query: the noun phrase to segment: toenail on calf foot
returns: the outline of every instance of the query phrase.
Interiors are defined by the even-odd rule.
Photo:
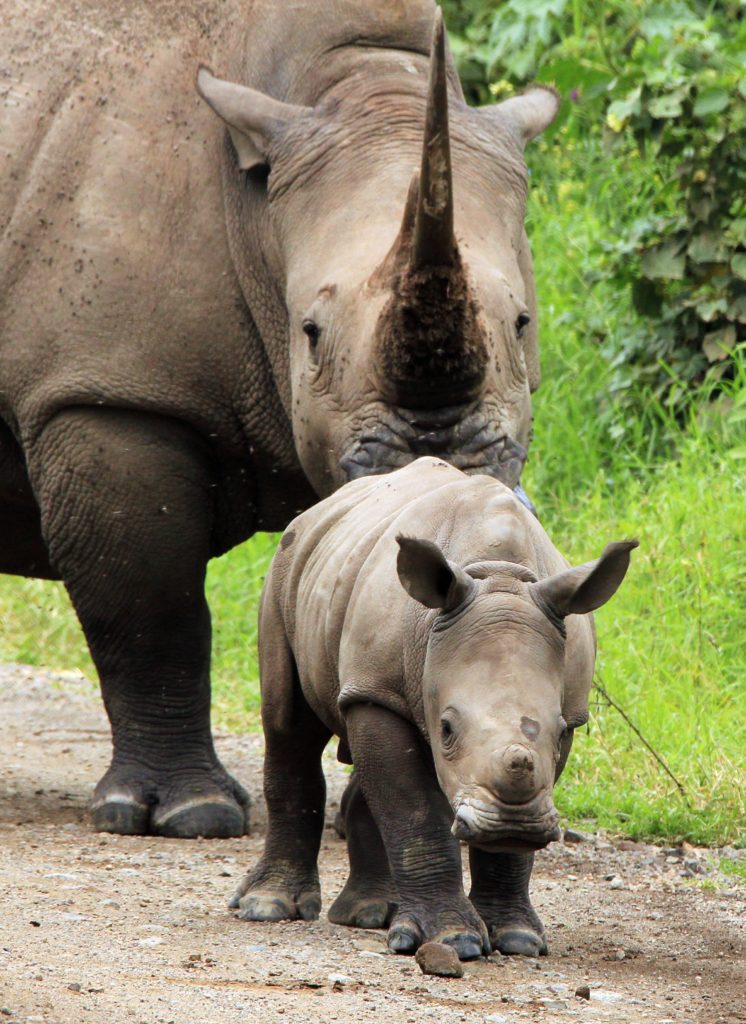
[[[483,943],[479,936],[468,933],[460,933],[450,936],[444,936],[438,940],[438,942],[453,948],[460,960],[473,960],[478,958],[483,955]]]
[[[519,955],[531,957],[546,955],[548,951],[545,940],[532,930],[515,928],[501,930],[492,939],[493,948],[504,955]]]
[[[387,941],[388,947],[392,952],[402,955],[414,955],[419,945],[419,939],[410,930],[403,928],[389,929]]]

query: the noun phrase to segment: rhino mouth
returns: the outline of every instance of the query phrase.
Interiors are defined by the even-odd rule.
[[[519,442],[499,432],[493,420],[479,405],[443,407],[437,410],[419,410],[396,407],[390,410],[386,420],[366,431],[351,444],[340,459],[339,465],[348,480],[370,475],[384,474],[404,466],[422,456],[441,457],[463,472],[491,475],[515,491],[524,503],[528,502],[520,486],[520,478],[527,451]]]
[[[535,807],[527,806],[525,816],[514,805],[510,805],[510,812],[498,805],[488,805],[473,801],[463,801],[456,807],[452,833],[459,839],[488,852],[529,852],[541,849],[560,838],[559,817],[553,804],[537,815]]]

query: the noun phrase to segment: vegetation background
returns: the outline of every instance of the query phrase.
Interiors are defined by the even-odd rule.
[[[550,535],[569,558],[580,562],[596,556],[608,540],[634,536],[641,540],[628,579],[613,602],[597,614],[599,658],[590,725],[581,731],[556,796],[567,820],[652,839],[710,844],[746,843],[746,222],[745,111],[746,26],[743,3],[549,0],[444,0],[449,33],[470,103],[505,98],[533,80],[555,84],[564,98],[557,122],[527,152],[531,184],[528,215],[540,302],[543,382],[535,398],[535,431],[525,481]],[[214,625],[214,714],[218,727],[258,728],[256,617],[258,595],[277,538],[261,534],[209,567],[208,587]],[[62,585],[4,577],[0,581],[0,659],[96,675]]]

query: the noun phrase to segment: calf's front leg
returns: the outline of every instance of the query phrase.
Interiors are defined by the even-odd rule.
[[[431,941],[443,942],[454,947],[461,959],[473,959],[489,951],[489,941],[484,924],[464,893],[459,842],[451,835],[452,812],[438,784],[427,749],[415,727],[390,710],[374,704],[355,704],[346,713],[349,743],[363,794],[381,834],[399,896],[398,908],[388,932],[388,946],[394,953],[413,954],[421,944]]]
[[[470,848],[470,870],[472,881],[470,899],[487,925],[492,949],[506,955],[538,956],[548,954],[543,925],[530,902],[529,885],[534,859],[533,853],[491,853],[475,848]]]

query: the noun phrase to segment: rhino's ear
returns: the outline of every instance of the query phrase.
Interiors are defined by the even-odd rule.
[[[215,77],[207,67],[201,65],[197,73],[196,87],[199,94],[228,127],[238,158],[239,167],[244,170],[266,164],[272,139],[282,127],[306,113],[310,112],[311,108],[280,102],[256,90]]]
[[[554,575],[530,586],[530,591],[536,603],[551,616],[562,618],[570,614],[582,614],[590,612],[607,602],[617,590],[624,578],[630,563],[630,552],[639,545],[638,539],[609,543],[600,557],[596,560]]]
[[[508,125],[521,142],[523,146],[543,131],[550,125],[558,113],[560,105],[560,96],[554,89],[544,86],[532,86],[524,93],[506,100],[498,104],[481,108],[479,112],[482,116]]]
[[[433,542],[399,535],[396,539],[399,545],[397,560],[397,569],[400,582],[408,594],[426,607],[450,610],[461,604],[475,588],[475,581],[459,567],[447,560],[439,547]]]

